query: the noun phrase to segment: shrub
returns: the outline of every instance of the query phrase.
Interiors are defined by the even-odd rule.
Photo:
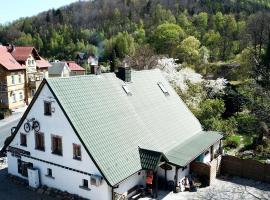
[[[235,148],[239,147],[239,143],[238,142],[233,140],[228,140],[230,141],[226,141],[225,146],[225,147],[232,148],[230,149]]]
[[[241,133],[247,134],[251,134],[249,135],[256,133],[256,129],[258,122],[258,121],[255,116],[254,116],[249,113],[239,113],[236,118],[238,127],[238,131]]]
[[[225,139],[224,146],[230,148],[238,148],[240,146],[241,140],[241,136],[237,135],[231,135],[229,136]]]

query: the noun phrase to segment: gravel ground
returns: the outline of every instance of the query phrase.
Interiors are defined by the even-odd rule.
[[[270,200],[270,184],[255,181],[236,177],[231,178],[227,177],[222,177],[217,179],[213,185],[209,187],[205,188],[201,188],[196,192],[184,192],[175,194],[171,192],[172,193],[160,192],[158,200],[217,200]],[[141,198],[141,200],[149,200],[149,198]]]

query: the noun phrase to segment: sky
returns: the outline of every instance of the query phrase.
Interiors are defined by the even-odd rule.
[[[27,17],[32,16],[44,11],[54,8],[58,8],[62,6],[70,4],[70,3],[78,1],[79,0],[0,0],[0,24],[5,24],[9,22],[11,22],[22,17]]]

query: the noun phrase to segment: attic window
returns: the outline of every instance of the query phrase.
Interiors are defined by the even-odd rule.
[[[123,85],[122,87],[128,96],[131,96],[132,94],[127,85]]]
[[[160,82],[157,83],[160,88],[165,95],[169,95],[169,93],[162,83]]]

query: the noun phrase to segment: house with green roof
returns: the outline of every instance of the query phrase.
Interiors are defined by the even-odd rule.
[[[18,125],[12,136],[12,140],[7,148],[8,166],[8,172],[13,175],[28,180],[31,187],[37,187],[44,185],[84,197],[88,199],[106,199],[128,198],[133,195],[137,188],[151,187],[156,196],[161,180],[166,183],[173,183],[174,187],[179,186],[184,178],[190,173],[190,163],[195,160],[206,163],[211,161],[219,148],[222,135],[218,133],[204,131],[200,123],[166,80],[159,69],[139,71],[131,71],[127,68],[121,68],[117,74],[111,73],[96,75],[77,76],[47,79],[43,81],[33,100]]]

